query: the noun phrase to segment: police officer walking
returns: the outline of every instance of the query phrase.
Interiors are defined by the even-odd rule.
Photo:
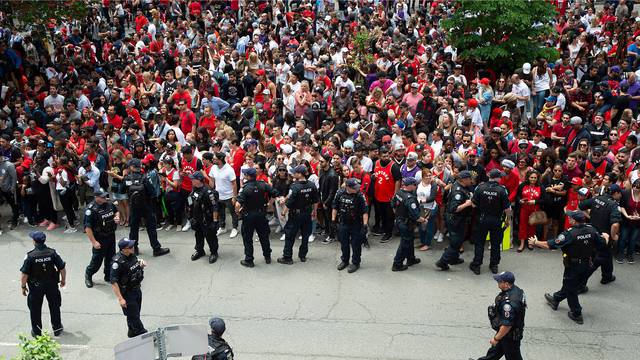
[[[252,268],[254,267],[253,246],[253,232],[256,231],[262,248],[263,255],[267,264],[271,264],[271,251],[269,238],[270,230],[266,216],[266,207],[270,199],[278,196],[277,192],[270,185],[263,181],[256,181],[257,172],[255,168],[242,169],[246,182],[237,197],[235,206],[237,214],[240,214],[243,220],[241,230],[244,247],[245,259],[241,260],[241,265]]]
[[[140,219],[144,218],[147,232],[153,251],[153,256],[160,256],[170,253],[170,248],[162,248],[157,238],[157,234],[155,213],[150,206],[152,198],[155,192],[153,186],[148,178],[141,171],[141,163],[139,159],[131,159],[128,163],[130,172],[124,177],[123,181],[128,194],[130,209],[130,215],[129,224],[130,226],[129,239],[135,241],[135,252],[138,253],[138,242]]]
[[[116,296],[126,318],[128,327],[128,337],[134,337],[147,332],[140,319],[140,315],[142,300],[141,283],[144,276],[143,268],[147,265],[144,261],[136,257],[134,248],[136,241],[124,238],[119,240],[118,245],[120,252],[114,256],[110,276],[113,291]]]
[[[464,240],[464,231],[466,227],[466,221],[471,215],[472,206],[471,195],[469,188],[472,184],[472,174],[468,171],[464,170],[459,173],[458,179],[451,189],[446,207],[445,218],[447,228],[449,232],[450,242],[440,259],[436,262],[436,266],[444,271],[449,270],[449,265],[456,265],[465,262],[460,256],[460,247]]]
[[[319,192],[314,183],[307,180],[306,177],[307,168],[303,165],[298,165],[294,170],[294,176],[296,181],[290,186],[289,194],[285,201],[285,207],[283,210],[283,215],[288,214],[288,220],[284,227],[285,237],[285,242],[282,257],[277,259],[278,263],[292,265],[293,247],[297,235],[300,231],[302,237],[298,255],[301,262],[306,262],[306,256],[308,252],[308,240],[312,230],[312,218],[316,217],[317,206],[320,199]]]
[[[212,189],[204,184],[205,176],[199,171],[190,175],[193,187],[188,199],[191,228],[195,231],[195,240],[196,238],[195,251],[190,258],[193,262],[205,255],[204,246],[205,238],[208,245],[210,253],[208,260],[211,265],[218,260],[218,239],[216,233],[218,225],[218,194],[216,190]]]
[[[341,245],[341,261],[336,268],[340,271],[346,268],[349,274],[359,270],[361,259],[362,244],[366,237],[368,220],[368,208],[365,197],[360,191],[360,182],[354,178],[346,179],[346,186],[338,191],[333,202],[332,218],[332,222],[338,224],[338,231],[337,235]],[[352,252],[351,263],[349,266],[350,254]]]
[[[493,276],[496,281],[501,292],[495,299],[495,304],[489,307],[489,318],[492,328],[497,332],[490,341],[491,347],[487,352],[486,356],[482,357],[476,360],[488,360],[499,359],[504,356],[507,360],[523,360],[520,350],[521,340],[523,336],[525,314],[527,305],[524,291],[515,285],[515,277],[513,273],[507,271]]]
[[[91,260],[85,271],[85,284],[87,288],[93,287],[92,277],[100,268],[103,264],[104,278],[105,283],[110,281],[110,264],[115,254],[115,233],[117,226],[115,217],[118,212],[116,206],[107,200],[108,193],[102,189],[93,193],[94,199],[87,207],[85,211],[84,222],[84,226],[85,232],[91,243],[92,247],[92,255]]]
[[[45,245],[46,235],[40,231],[33,231],[28,234],[32,239],[35,248],[28,253],[20,270],[22,274],[21,279],[22,296],[27,296],[27,303],[30,311],[31,327],[31,335],[34,337],[42,335],[41,311],[44,297],[46,297],[48,302],[54,336],[58,336],[62,333],[63,329],[60,310],[61,304],[61,294],[58,286],[64,287],[66,282],[66,272],[65,263],[55,250]]]
[[[618,203],[612,196],[614,193],[620,195],[622,189],[616,184],[611,184],[606,193],[587,199],[579,203],[579,209],[584,210],[589,210],[589,215],[591,223],[599,233],[607,233],[613,241],[608,246],[597,249],[593,262],[588,274],[580,288],[580,292],[586,292],[586,286],[589,278],[600,266],[601,270],[601,284],[607,284],[612,282],[616,279],[613,273],[613,258],[611,246],[618,238],[619,228],[622,218]]]
[[[562,288],[553,294],[548,293],[544,295],[548,304],[553,310],[557,310],[560,302],[567,298],[570,310],[567,316],[578,324],[583,324],[582,310],[578,298],[579,288],[588,277],[590,272],[590,266],[597,248],[603,249],[609,240],[608,234],[601,234],[590,224],[585,224],[586,216],[581,210],[568,212],[571,227],[559,235],[555,240],[551,239],[547,241],[538,241],[537,236],[531,237],[528,242],[534,246],[547,249],[562,249],[563,255],[564,270]]]
[[[420,259],[415,257],[414,242],[414,232],[417,221],[421,223],[427,221],[420,216],[420,210],[416,194],[417,180],[413,177],[407,177],[402,180],[402,187],[395,195],[392,200],[393,207],[395,211],[395,219],[401,238],[396,254],[393,261],[392,271],[405,271],[410,266],[420,263]],[[404,259],[407,260],[405,265]]]
[[[226,329],[225,323],[222,318],[214,317],[209,320],[209,324],[211,332],[208,336],[208,344],[209,350],[206,354],[193,356],[190,360],[233,360],[234,358],[233,350],[230,346],[222,337]]]
[[[489,173],[489,181],[482,183],[476,187],[471,200],[477,211],[477,225],[474,232],[475,236],[474,241],[474,257],[469,267],[476,275],[480,275],[480,267],[482,264],[486,237],[489,232],[491,246],[489,268],[493,274],[497,274],[500,260],[500,248],[503,237],[503,231],[502,224],[505,211],[509,217],[511,210],[507,189],[498,183],[499,179],[505,175],[503,172],[497,169],[492,169]],[[507,218],[506,223],[510,223]]]

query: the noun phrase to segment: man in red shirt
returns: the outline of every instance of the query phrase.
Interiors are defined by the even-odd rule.
[[[512,204],[515,202],[516,195],[518,187],[520,183],[520,176],[518,172],[515,168],[515,164],[512,160],[504,159],[501,163],[502,169],[506,176],[502,177],[499,183],[504,186],[507,190],[509,195],[509,199]]]
[[[188,106],[188,103],[183,100],[181,100],[178,104],[180,110],[179,114],[180,124],[180,128],[184,134],[193,133],[195,136],[196,130],[196,119],[195,115]]]
[[[138,8],[137,13],[135,19],[136,29],[136,33],[138,33],[142,30],[145,25],[149,23],[148,19],[144,16],[142,10]]]
[[[394,221],[394,215],[391,204],[391,200],[400,187],[400,182],[402,178],[400,168],[390,157],[390,149],[384,146],[379,149],[380,159],[375,163],[374,170],[374,185],[375,209],[376,219],[373,231],[374,234],[378,234],[385,233],[380,242],[383,243],[390,241],[392,233]]]
[[[228,159],[230,160],[229,163],[232,167],[236,175],[236,183],[238,189],[239,187],[240,171],[242,166],[244,163],[246,151],[240,147],[240,140],[236,138],[231,140],[229,145],[230,149],[230,153]]]
[[[122,126],[123,118],[116,114],[115,107],[114,105],[109,105],[107,111],[107,120],[109,124],[113,125],[116,130],[120,130]]]
[[[192,101],[190,94],[186,90],[181,82],[177,81],[176,90],[167,98],[167,103],[174,103],[174,108],[179,109],[180,101],[184,101],[190,105]]]

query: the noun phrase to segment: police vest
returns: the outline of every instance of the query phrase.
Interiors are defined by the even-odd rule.
[[[318,192],[314,185],[306,180],[302,182],[294,183],[291,187],[292,190],[298,190],[294,193],[297,195],[292,206],[292,210],[302,210],[311,211],[313,204],[318,201],[319,197]]]
[[[396,219],[403,221],[407,221],[410,217],[409,213],[405,204],[406,204],[411,196],[409,192],[402,190],[397,192],[393,199],[393,206],[395,213]]]
[[[496,182],[490,181],[478,186],[474,194],[477,198],[474,197],[480,216],[489,216],[500,217],[503,213],[503,208],[501,202],[500,203],[501,198],[506,191],[503,187]]]
[[[192,206],[192,216],[196,222],[201,223],[206,225],[211,223],[213,220],[213,208],[218,199],[217,192],[211,189],[204,187],[194,190],[189,197],[189,201]]]
[[[55,266],[54,259],[55,251],[50,248],[44,248],[42,249],[35,249],[29,252],[27,255],[30,260],[31,266],[29,270],[29,277],[28,279],[30,283],[34,283],[38,282],[43,283],[58,283],[58,271]]]
[[[573,240],[570,244],[562,248],[564,256],[563,257],[569,261],[574,260],[588,260],[593,256],[596,246],[596,238],[597,234],[595,228],[587,224],[587,225],[570,228],[568,231]]]
[[[269,199],[269,195],[265,188],[265,183],[261,181],[252,181],[246,183],[242,191],[247,193],[246,200],[243,206],[246,212],[264,211],[267,203]]]
[[[611,198],[607,195],[601,195],[593,198],[593,204],[592,208],[590,212],[591,222],[594,227],[600,232],[609,234],[611,229]]]
[[[144,277],[143,269],[138,260],[135,256],[130,258],[129,259],[120,253],[114,256],[114,261],[120,269],[120,274],[118,284],[123,292],[135,289],[139,287]]]
[[[338,219],[340,223],[349,224],[354,224],[358,223],[358,217],[356,206],[356,194],[350,194],[344,189],[340,189],[336,196],[338,200]],[[360,216],[360,222],[362,221]]]
[[[110,203],[106,203],[102,205],[98,205],[98,204],[94,202],[89,205],[88,210],[95,218],[95,222],[94,226],[93,231],[100,234],[109,234],[115,232],[117,225],[115,221],[115,212],[113,207]]]
[[[494,305],[490,306],[488,312],[491,325],[494,330],[498,331],[501,324],[500,317],[500,313],[505,305],[509,305],[516,313],[514,317],[514,321],[510,332],[506,335],[517,341],[522,339],[525,324],[526,302],[526,297],[523,290],[514,285],[511,289],[505,292],[502,292],[495,298]]]
[[[125,180],[125,184],[128,188],[128,195],[131,206],[136,207],[141,207],[145,206],[147,198],[145,189],[144,184],[144,178],[143,174],[139,173],[134,173],[129,177]]]

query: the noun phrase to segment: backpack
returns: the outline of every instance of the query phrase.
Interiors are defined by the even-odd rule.
[[[144,207],[146,200],[146,191],[144,185],[144,177],[140,175],[132,179],[126,181],[126,185],[128,186],[128,195],[131,206],[136,207]]]

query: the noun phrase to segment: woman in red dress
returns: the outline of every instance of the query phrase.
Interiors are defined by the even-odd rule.
[[[527,241],[527,239],[535,235],[536,235],[536,225],[529,225],[529,218],[532,213],[540,210],[542,191],[539,181],[539,174],[536,170],[531,170],[526,173],[526,180],[519,186],[516,199],[520,205],[520,210],[518,236],[520,240],[520,245],[517,251],[522,252]]]

